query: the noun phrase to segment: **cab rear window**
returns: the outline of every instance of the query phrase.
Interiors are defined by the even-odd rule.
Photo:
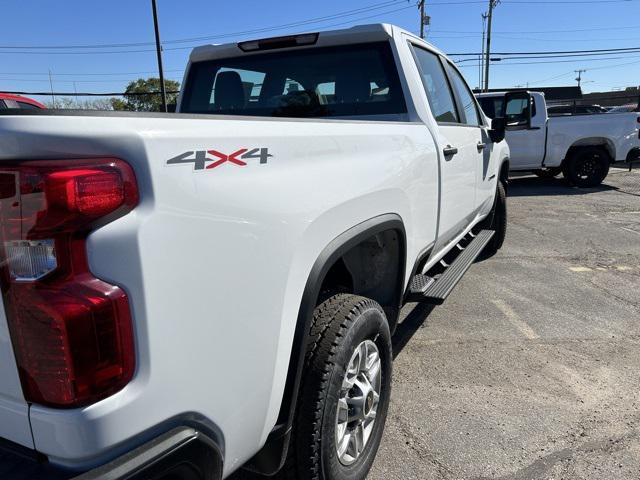
[[[337,117],[404,114],[407,110],[391,49],[387,42],[335,47],[312,48],[245,55],[196,63],[191,68],[180,112],[197,113],[285,117]]]

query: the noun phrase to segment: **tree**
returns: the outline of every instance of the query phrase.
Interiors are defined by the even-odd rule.
[[[85,99],[65,97],[56,97],[55,107],[52,101],[46,101],[45,104],[49,109],[66,109],[99,110],[114,110],[112,103],[116,98],[93,98]]]
[[[144,79],[140,78],[128,84],[122,99],[111,99],[111,105],[114,110],[145,111],[162,111],[162,102],[160,93],[160,82],[159,78],[150,78]],[[165,80],[165,87],[167,92],[177,92],[180,86],[179,82],[172,80]],[[175,103],[177,98],[177,93],[167,93],[167,103]]]

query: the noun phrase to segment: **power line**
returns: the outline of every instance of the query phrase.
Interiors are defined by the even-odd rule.
[[[610,30],[629,29],[633,29],[635,30],[640,29],[640,25],[636,25],[632,26],[625,26],[597,27],[581,29],[563,30],[553,30],[531,31],[525,31],[521,30],[515,31],[494,31],[495,34],[533,34],[556,33],[567,33],[586,32]],[[431,30],[432,33],[447,33],[464,34],[473,33],[477,35],[481,34],[481,32],[474,32],[455,30]]]
[[[68,72],[60,73],[54,72],[54,76],[107,76],[130,75],[151,74],[158,73],[155,71],[139,71],[137,72],[125,72],[93,73],[72,73]],[[47,75],[47,72],[0,72],[0,75]],[[177,69],[169,70],[165,69],[165,72],[184,72],[184,69]]]
[[[18,54],[22,55],[26,54],[37,55],[83,55],[106,54],[122,54],[155,52],[155,49],[142,49],[140,50],[129,50],[107,51],[93,51],[71,52],[60,52],[54,51],[50,52],[40,51],[27,51],[23,50],[19,51],[0,51],[0,54]],[[411,8],[414,8],[413,4],[396,9],[350,20],[323,26],[323,28],[326,28],[348,24],[362,20],[378,17],[382,15],[387,15]],[[191,50],[194,46],[186,46],[184,47],[179,47],[163,48],[163,52],[181,50]]]
[[[39,55],[76,55],[117,54],[144,53],[155,52],[155,49],[143,49],[141,50],[124,50],[104,51],[70,52],[24,51],[26,50],[14,51],[0,51],[0,54]],[[326,28],[349,24],[354,22],[391,14],[415,7],[412,5],[411,5],[391,10],[353,19],[346,21],[322,26],[322,28]],[[190,50],[194,48],[194,46],[188,46],[184,47],[178,47],[162,48],[163,52],[179,50]],[[217,36],[216,38],[221,38],[233,35],[231,34]],[[209,37],[208,40],[214,39],[214,37]]]
[[[622,52],[600,52],[598,53],[591,53],[569,54],[562,54],[554,55],[556,54],[546,55],[534,55],[512,56],[508,56],[505,60],[526,59],[538,59],[557,58],[576,57],[580,58],[587,57],[594,57],[616,55],[620,55]],[[629,54],[640,53],[640,48],[632,51],[624,52],[622,53]],[[469,58],[471,59],[466,60],[473,60],[473,58]],[[620,58],[625,58],[623,57],[617,57]]]
[[[27,51],[23,50],[17,51],[0,51],[0,54],[18,54],[22,55],[26,54],[37,55],[84,55],[107,54],[122,54],[155,52],[155,49],[139,49],[137,50],[96,51],[71,51],[67,52],[53,51]],[[351,19],[347,21],[322,26],[322,28],[327,28],[349,24],[363,20],[387,15],[415,7],[412,5],[399,8],[362,17]],[[195,46],[185,46],[183,47],[177,47],[163,48],[163,52],[182,50],[191,50]],[[221,38],[229,36],[235,36],[235,34],[225,34],[212,37],[208,37],[207,40],[212,40],[216,38]],[[195,41],[193,38],[188,41]],[[281,29],[286,27],[278,28],[276,29]],[[205,42],[205,39],[200,40]]]
[[[503,66],[526,65],[554,64],[563,63],[575,63],[579,62],[581,63],[589,61],[607,61],[619,59],[636,58],[640,58],[638,55],[633,57],[617,57],[602,59],[584,59],[564,60],[529,62],[510,62],[504,63],[501,61],[498,63],[494,63],[493,66]],[[590,68],[590,70],[613,68],[620,66],[623,66],[640,63],[639,61],[630,62],[599,67]],[[477,64],[467,64],[463,65],[459,65],[459,68],[464,68],[477,67]]]
[[[161,95],[161,92],[133,92],[129,93],[125,92],[107,92],[103,93],[87,92],[56,92],[52,91],[46,92],[11,91],[3,91],[3,93],[14,95],[48,96],[65,96],[69,97],[78,96],[138,96]],[[180,91],[167,91],[166,94],[178,94]]]
[[[210,35],[170,40],[163,41],[164,44],[187,43],[197,41],[202,41],[234,36],[239,36],[251,34],[260,33],[292,27],[324,22],[344,17],[356,15],[374,10],[385,8],[393,5],[397,5],[402,0],[390,0],[383,2],[370,5],[329,15],[283,24],[260,28],[214,35]],[[97,44],[65,45],[42,45],[22,46],[0,45],[0,49],[29,49],[34,50],[41,49],[45,50],[68,49],[116,48],[138,47],[155,45],[153,42],[139,42],[135,43]]]
[[[638,47],[615,48],[603,49],[579,50],[557,51],[541,51],[519,52],[493,52],[492,55],[536,55],[559,54],[582,53],[611,52],[621,52],[639,50],[640,46]],[[476,52],[477,53],[448,53],[447,56],[476,56],[480,54]]]
[[[399,4],[402,0],[389,0],[384,2],[369,5],[328,15],[283,24],[260,28],[215,35],[210,35],[170,40],[163,41],[166,45],[218,39],[222,38],[254,34],[319,23],[372,11]],[[124,48],[151,46],[154,42],[130,42],[128,43],[93,44],[61,45],[0,45],[0,49],[11,50],[46,50],[79,49]],[[548,5],[559,4],[589,4],[612,3],[631,3],[639,0],[543,0],[539,1],[525,0],[520,1],[514,0],[504,0],[503,5],[516,4],[544,4]],[[486,0],[466,0],[468,1],[430,2],[430,6],[443,6],[477,4],[483,4]],[[139,53],[153,51],[152,50],[134,50],[99,52],[92,53]],[[83,52],[48,52],[62,54],[78,54]],[[379,15],[386,15],[403,9],[383,12]],[[530,33],[546,33],[544,32],[526,32]],[[354,19],[350,21],[357,21],[360,19]]]

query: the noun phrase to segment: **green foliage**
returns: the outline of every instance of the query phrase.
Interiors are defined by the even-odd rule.
[[[162,102],[160,93],[160,82],[159,78],[153,78],[143,79],[141,78],[129,83],[122,99],[111,98],[111,105],[114,110],[141,111],[162,111]],[[165,87],[167,92],[178,92],[181,83],[173,80],[165,80]],[[177,98],[177,93],[167,93],[167,104],[175,103]],[[151,94],[146,94],[151,92],[159,92]],[[145,95],[137,95],[141,93]]]
[[[44,102],[48,109],[60,109],[103,110],[113,110],[112,101],[117,99],[111,98],[87,98],[83,99],[79,98],[63,97],[56,97],[55,104],[52,99]]]

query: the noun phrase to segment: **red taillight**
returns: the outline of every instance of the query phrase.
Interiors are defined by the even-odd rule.
[[[123,290],[94,277],[87,266],[86,239],[91,231],[131,211],[139,201],[134,173],[127,163],[114,159],[66,161],[30,161],[0,165],[0,282],[12,340],[25,397],[30,402],[57,407],[77,407],[95,402],[118,391],[130,381],[133,375],[135,360],[131,315],[127,297]]]

